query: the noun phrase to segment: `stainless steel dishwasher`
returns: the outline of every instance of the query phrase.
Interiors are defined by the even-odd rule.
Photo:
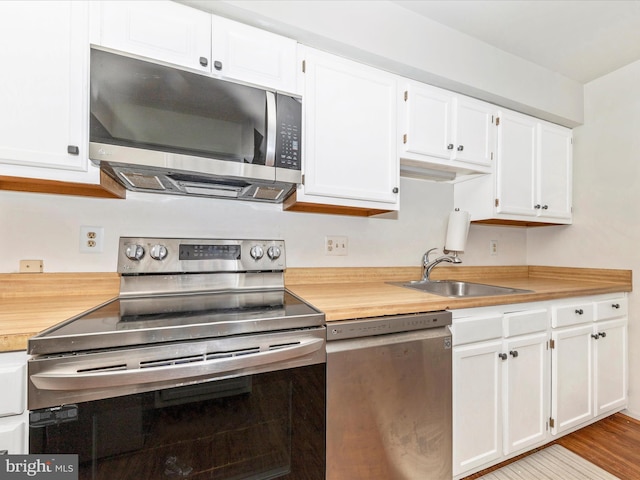
[[[329,323],[327,330],[327,480],[450,480],[452,476],[452,399],[451,312],[436,312]]]

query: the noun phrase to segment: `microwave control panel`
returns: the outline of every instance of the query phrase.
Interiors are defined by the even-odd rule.
[[[301,165],[300,161],[301,153],[301,121],[302,113],[300,100],[293,97],[278,94],[276,97],[277,119],[276,160],[276,167],[291,169],[296,170],[301,170]]]

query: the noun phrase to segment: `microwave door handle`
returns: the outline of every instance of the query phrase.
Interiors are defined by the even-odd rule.
[[[287,362],[316,352],[324,347],[325,340],[317,338],[303,340],[294,345],[253,354],[175,365],[169,365],[155,368],[78,373],[71,366],[69,371],[43,371],[30,376],[31,382],[40,390],[77,391],[99,388],[120,387],[176,380],[185,381],[191,378],[196,378],[206,376],[226,374],[244,369]]]
[[[277,130],[276,102],[276,98],[274,92],[267,91],[266,95],[267,113],[266,118],[267,123],[266,127],[267,135],[266,155],[265,164],[267,166],[275,166],[275,157]]]

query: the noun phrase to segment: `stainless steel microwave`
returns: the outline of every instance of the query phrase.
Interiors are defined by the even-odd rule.
[[[301,99],[280,93],[231,82],[165,65],[93,48],[91,52],[89,144],[89,159],[129,190],[157,193],[214,197],[280,203],[301,183]]]

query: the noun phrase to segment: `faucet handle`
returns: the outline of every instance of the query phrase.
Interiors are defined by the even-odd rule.
[[[428,260],[431,253],[431,252],[436,251],[439,249],[437,248],[432,248],[428,250],[425,254],[426,259]]]
[[[423,267],[427,267],[426,266],[429,262],[429,257],[431,253],[432,252],[436,250],[437,250],[437,248],[433,248],[431,249],[430,249],[426,252],[424,254],[422,259]]]

